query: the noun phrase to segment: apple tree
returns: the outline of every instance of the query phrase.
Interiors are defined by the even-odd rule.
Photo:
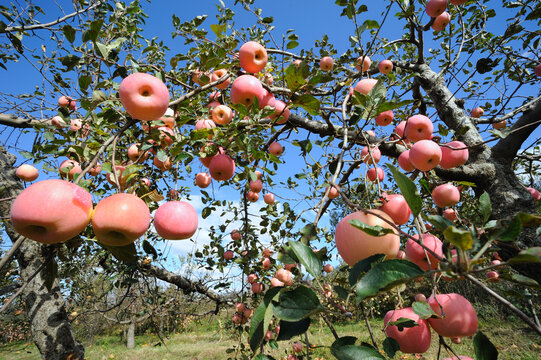
[[[304,334],[305,356],[310,357],[307,331],[313,319],[322,318],[337,338],[328,349],[337,359],[393,357],[396,351],[423,354],[431,345],[431,327],[440,335],[438,346],[454,357],[461,351],[446,340],[473,336],[477,359],[497,358],[497,350],[478,327],[475,309],[463,295],[440,293],[438,285],[446,281],[469,282],[501,303],[541,336],[541,325],[529,314],[493,289],[498,280],[538,289],[541,278],[541,248],[539,202],[541,97],[540,4],[521,1],[380,1],[336,0],[342,22],[351,25],[342,33],[348,44],[333,45],[326,34],[310,48],[292,28],[280,34],[260,3],[253,0],[217,1],[215,20],[203,14],[191,19],[172,14],[172,42],[184,43],[178,47],[145,32],[147,2],[78,1],[71,11],[44,21],[50,14],[30,1],[23,12],[15,3],[2,7],[0,66],[7,72],[18,61],[28,62],[43,81],[32,94],[2,94],[1,209],[5,232],[13,244],[0,261],[2,272],[11,270],[14,257],[21,277],[1,311],[21,295],[37,348],[45,359],[84,358],[84,348],[73,334],[62,294],[62,274],[71,274],[83,263],[115,276],[115,288],[128,288],[135,277],[153,277],[212,300],[218,310],[237,302],[233,321],[250,345],[236,344],[238,353],[266,358],[266,346]],[[347,318],[357,306],[365,317],[366,300],[420,280],[431,285],[430,297],[420,296],[408,308],[401,302],[384,317],[385,342],[377,343],[367,322],[373,344],[355,345],[356,338],[339,336],[327,315],[327,304]],[[208,241],[193,252],[193,262],[201,269],[231,274],[205,283],[166,268],[165,242],[193,239],[204,219],[221,219],[207,226]],[[321,283],[333,257],[345,263],[335,270],[343,279],[333,284]],[[14,151],[20,152],[19,162],[34,163],[43,173],[31,186],[32,168],[16,172]],[[328,212],[341,212],[334,226],[329,226]],[[44,45],[32,37],[46,38]],[[250,26],[238,25],[248,18]]]

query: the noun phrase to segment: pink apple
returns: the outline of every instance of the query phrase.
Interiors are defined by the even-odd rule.
[[[484,113],[484,112],[483,108],[479,107],[475,107],[471,112],[471,117],[476,118],[480,118]]]
[[[165,114],[169,104],[169,92],[165,84],[158,78],[149,74],[143,73],[133,73],[125,78],[121,83],[119,89],[119,97],[125,110],[129,113],[131,117],[139,120],[150,121],[157,120]]]
[[[272,106],[276,109],[274,113],[269,116],[270,119],[278,124],[282,124],[286,123],[288,119],[290,114],[290,110],[284,102],[280,100],[275,100]]]
[[[279,280],[275,277],[272,277],[270,281],[271,287],[280,287],[284,286],[284,282],[283,282]]]
[[[375,119],[376,124],[380,126],[386,126],[392,123],[392,122],[394,118],[394,114],[392,110],[387,110],[377,115]]]
[[[383,60],[378,64],[378,68],[381,74],[386,74],[390,73],[393,69],[394,65],[393,64],[390,60]]]
[[[233,117],[233,111],[228,106],[224,105],[219,105],[213,109],[212,112],[212,117],[215,123],[221,125],[226,125],[230,123],[232,121]]]
[[[197,230],[198,220],[198,216],[196,211],[192,205],[184,201],[168,201],[159,206],[154,215],[154,226],[158,235],[167,240],[178,240],[187,239],[193,236]]]
[[[374,168],[370,168],[367,172],[367,178],[372,182],[376,182],[376,177],[380,183],[381,182],[384,180],[385,176],[385,174],[382,168],[376,167],[372,167]]]
[[[278,156],[282,154],[283,150],[282,146],[277,142],[274,142],[269,145],[269,153],[273,155]]]
[[[259,193],[252,191],[248,191],[245,196],[246,196],[246,199],[251,202],[257,202],[259,199]]]
[[[303,344],[300,342],[295,342],[293,345],[293,351],[297,353],[301,352],[303,349]]]
[[[31,165],[27,164],[22,164],[17,168],[16,173],[15,173],[18,178],[24,181],[30,182],[35,180],[39,177],[39,173],[38,169]]]
[[[404,131],[404,135],[409,141],[416,142],[422,140],[427,140],[431,138],[433,131],[433,125],[431,120],[427,117],[419,114],[411,117],[407,120]]]
[[[271,265],[271,262],[269,258],[268,257],[264,257],[266,258],[262,259],[262,267],[265,271],[266,270],[270,269]]]
[[[254,41],[249,41],[241,46],[239,53],[239,59],[240,65],[243,69],[249,73],[257,73],[264,69],[267,63],[268,59],[267,52],[264,46]]]
[[[437,207],[443,208],[446,207],[451,207],[457,204],[460,200],[460,193],[458,189],[453,184],[447,183],[448,184],[443,184],[436,187],[432,192],[432,198]]]
[[[398,225],[402,225],[408,222],[411,215],[411,211],[403,195],[397,194],[384,194],[383,199],[383,205],[379,208],[381,210],[391,217],[394,222]]]
[[[237,241],[241,240],[242,238],[242,233],[239,231],[235,229],[230,233],[232,240]]]
[[[541,200],[541,193],[537,190],[533,188],[529,187],[526,187],[526,190],[528,190],[534,199],[536,201],[537,201]]]
[[[409,158],[412,165],[417,169],[423,171],[428,171],[436,167],[440,163],[442,154],[440,148],[438,144],[430,140],[422,140],[415,143],[410,150],[409,154]]]
[[[504,120],[499,122],[493,123],[492,122],[492,127],[497,130],[501,129],[506,127],[507,123],[507,120]]]
[[[276,271],[275,278],[276,278],[280,281],[286,284],[290,283],[292,280],[292,275],[291,271],[282,268]]]
[[[262,252],[262,256],[266,258],[269,258],[273,253],[274,252],[270,249],[264,249]]]
[[[258,276],[257,275],[252,273],[253,274],[249,274],[247,278],[248,283],[252,284],[253,283],[257,280]]]
[[[228,261],[233,259],[234,255],[233,251],[229,250],[225,251],[223,255],[224,259],[224,260]]]
[[[262,189],[263,185],[261,180],[256,180],[254,181],[250,181],[249,186],[250,190],[254,192],[259,193]]]
[[[153,164],[158,168],[163,171],[166,171],[170,169],[173,165],[173,164],[168,156],[165,161],[162,162],[161,159],[160,161],[156,155],[153,160]]]
[[[88,173],[92,176],[96,176],[102,171],[102,167],[100,163],[98,161],[95,166],[90,169],[89,169]]]
[[[141,163],[145,161],[148,157],[149,155],[148,151],[143,152],[143,151],[139,149],[140,145],[141,144],[132,144],[128,149],[128,158],[135,163]]]
[[[367,95],[377,83],[377,79],[362,79],[355,85],[354,90],[362,94]]]
[[[434,18],[443,13],[447,8],[447,0],[429,0],[426,5],[426,11],[429,16]]]
[[[434,312],[439,315],[445,314],[442,319],[430,318],[427,320],[433,329],[440,335],[446,337],[466,337],[474,335],[477,331],[478,325],[477,315],[474,308],[468,300],[459,294],[453,293],[447,294],[431,295],[428,302]]]
[[[369,153],[369,148],[366,146],[362,149],[361,154],[361,158],[364,163],[369,164],[377,164],[380,160],[381,156],[381,152],[378,147],[371,146],[370,148],[370,152]]]
[[[263,96],[265,95],[264,90],[259,80],[253,76],[249,75],[241,75],[233,81],[230,94],[232,104],[242,104],[246,106],[252,105],[254,101],[254,97],[258,97],[258,102],[261,104],[263,100]]]
[[[151,219],[149,209],[145,202],[135,195],[124,193],[119,193],[107,197],[101,200],[96,206],[92,218],[92,225],[95,235],[99,242],[111,246],[123,246],[131,244],[148,230]]]
[[[263,89],[261,100],[259,103],[259,107],[262,109],[267,106],[274,107],[277,100],[273,94],[269,92],[265,89]],[[278,115],[277,113],[276,116]]]
[[[404,171],[409,172],[410,172],[416,169],[415,168],[411,163],[409,156],[410,154],[410,150],[406,150],[399,155],[398,159],[398,163],[399,165]]]
[[[456,211],[453,209],[445,209],[443,212],[443,217],[451,221],[453,221],[457,220],[457,218]]]
[[[446,146],[441,146],[442,156],[441,160],[439,165],[445,169],[450,169],[455,167],[460,166],[466,163],[469,157],[469,152],[465,144],[459,141],[452,141],[444,145],[448,145]],[[459,150],[453,150],[455,149],[461,149]],[[447,146],[454,148],[452,149]]]
[[[326,273],[331,273],[334,269],[332,265],[330,264],[325,264],[323,267],[323,271]]]
[[[499,275],[497,271],[489,271],[486,273],[486,277],[489,282],[497,282],[501,279],[499,279]]]
[[[225,154],[225,150],[221,147],[217,147],[213,144],[209,144],[203,147],[202,147],[200,151],[204,152],[209,155],[202,157],[201,156],[200,160],[204,166],[208,168],[210,164],[210,163],[216,154]]]
[[[327,195],[329,199],[334,199],[339,197],[340,195],[338,189],[339,191],[340,187],[336,185],[336,188],[335,186],[329,187],[329,186],[325,188],[325,192],[326,194],[328,190],[328,195]]]
[[[360,72],[364,72],[368,70],[370,68],[371,64],[371,60],[369,56],[362,56],[357,59],[355,67]]]
[[[263,284],[261,283],[253,283],[251,284],[252,292],[255,294],[261,293],[263,290]]]
[[[160,133],[160,144],[162,148],[166,148],[171,146],[172,145],[174,141],[175,135],[174,131],[170,128],[166,126],[161,126],[163,127],[158,127],[158,129]]]
[[[409,328],[403,328],[401,332],[396,325],[385,327],[385,332],[387,336],[396,340],[400,346],[400,350],[404,353],[424,353],[429,349],[431,341],[431,333],[427,321],[422,319],[415,313],[411,307],[401,309],[388,311],[384,318],[384,323],[386,326],[389,322],[393,322],[401,318],[404,318],[412,320],[417,323],[417,325]]]
[[[208,173],[204,172],[201,172],[196,175],[196,177],[195,182],[198,187],[202,188],[206,188],[210,185],[211,181],[212,180],[210,175]]]
[[[178,190],[174,189],[169,189],[168,193],[167,193],[169,201],[170,200],[178,200],[179,198],[179,194]]]
[[[55,179],[38,181],[25,189],[15,198],[11,207],[10,219],[15,231],[24,236],[35,241],[46,244],[52,244],[64,242],[76,236],[85,229],[92,216],[92,196],[84,189],[67,181]]]
[[[148,187],[150,187],[152,183],[151,180],[145,177],[140,180],[142,184]]]
[[[427,251],[425,255],[425,249],[418,243],[411,239],[407,239],[405,251],[407,259],[416,264],[425,271],[429,271],[428,260],[430,260],[430,270],[438,269],[439,260]],[[426,247],[436,253],[438,256],[443,257],[442,245],[442,241],[435,236],[427,233],[422,235],[423,243]],[[414,235],[414,239],[419,239],[418,235]]]
[[[499,260],[492,260],[491,263],[491,265],[500,265],[501,263],[501,261]]]
[[[449,13],[445,11],[444,12],[436,17],[433,24],[432,25],[432,29],[435,31],[440,31],[444,29],[449,23],[451,19],[451,17]]]
[[[225,154],[218,154],[214,156],[209,165],[209,172],[213,179],[220,181],[225,181],[230,179],[234,176],[235,170],[235,163],[232,158]]]
[[[274,194],[270,193],[266,193],[263,198],[265,203],[268,204],[273,204],[275,202],[275,198]]]
[[[333,68],[334,64],[334,60],[330,57],[328,56],[324,56],[326,57],[321,58],[319,63],[321,71],[331,71]]]
[[[396,258],[399,259],[403,260],[406,259],[406,255],[404,251],[403,250],[399,250],[397,253]]]
[[[65,126],[66,126],[66,122],[64,120],[61,116],[54,116],[51,120],[51,124],[55,126],[56,128],[61,129]]]
[[[76,103],[71,97],[65,96],[61,96],[58,100],[58,105],[61,107],[70,107],[68,108],[72,111],[74,111],[77,109],[76,104]]]
[[[416,294],[414,298],[416,302],[427,302],[427,299],[425,295],[423,294]]]
[[[77,131],[81,129],[82,127],[82,120],[80,119],[71,119],[70,122],[70,128],[68,128],[72,131]]]
[[[227,70],[225,69],[218,69],[213,72],[210,77],[210,81],[213,82],[217,81],[219,79],[227,74]],[[217,87],[215,88],[223,90],[227,88],[231,82],[231,78],[229,77],[224,81],[215,86]]]
[[[59,167],[59,170],[61,177],[68,177],[69,179],[73,179],[75,175],[75,174],[79,174],[83,171],[78,161],[68,159],[64,161],[63,161]]]

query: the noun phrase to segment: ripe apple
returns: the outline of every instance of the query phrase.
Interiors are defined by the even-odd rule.
[[[162,162],[161,159],[160,161],[156,155],[153,160],[153,164],[158,168],[163,171],[166,171],[170,169],[173,165],[173,164],[168,156],[165,161]]]
[[[257,202],[259,199],[259,193],[252,191],[248,191],[245,196],[246,196],[246,199],[251,202]]]
[[[273,253],[273,251],[272,250],[267,248],[262,251],[262,256],[266,258],[269,258]]]
[[[226,125],[230,123],[232,121],[233,117],[233,111],[228,106],[224,105],[219,105],[213,109],[212,112],[212,117],[215,123],[221,125]]]
[[[413,116],[408,119],[405,125],[404,134],[405,137],[412,142],[416,142],[422,140],[427,140],[431,138],[433,131],[433,125],[431,120],[427,117],[423,115],[419,114]]]
[[[271,265],[271,262],[269,258],[268,257],[264,257],[266,258],[262,259],[262,267],[265,271],[266,270],[270,269]]]
[[[148,157],[149,156],[149,152],[147,151],[143,152],[143,151],[139,149],[140,145],[141,144],[136,143],[138,144],[132,144],[128,149],[128,158],[135,163],[141,163],[145,161]]]
[[[324,56],[326,57],[321,58],[319,63],[321,71],[331,71],[333,68],[334,64],[334,60],[330,57],[328,56]]]
[[[173,109],[169,108],[168,108],[165,113],[164,116],[159,119],[161,121],[165,123],[163,124],[167,127],[171,129],[175,128],[176,124],[175,117],[175,113]]]
[[[284,267],[285,269],[290,271],[298,265],[296,263],[292,263],[290,264],[284,264]]]
[[[406,150],[399,155],[398,159],[398,163],[399,165],[404,171],[409,172],[410,172],[416,169],[415,168],[411,162],[409,157],[410,153],[410,150]]]
[[[277,142],[274,142],[269,145],[269,153],[273,155],[278,156],[282,154],[283,150],[282,146]]]
[[[489,271],[486,273],[486,277],[489,282],[497,282],[501,279],[499,279],[499,275],[497,271]]]
[[[372,167],[374,168],[370,168],[367,172],[367,175],[368,179],[372,182],[376,182],[376,176],[378,180],[380,182],[382,182],[384,180],[385,176],[384,170],[382,168],[376,167]]]
[[[364,163],[369,164],[373,164],[373,165],[377,164],[380,160],[381,156],[381,152],[378,147],[371,146],[370,151],[369,153],[369,148],[366,146],[362,149],[361,154],[361,158]]]
[[[148,121],[156,120],[163,116],[167,110],[169,103],[169,92],[165,84],[158,78],[149,74],[143,73],[133,73],[122,80],[119,89],[119,97],[125,110],[129,113],[131,117],[139,120]]]
[[[96,176],[101,172],[102,168],[101,164],[98,161],[95,166],[88,171],[88,173],[92,176]]]
[[[429,271],[428,260],[430,260],[430,271],[438,268],[439,260],[427,251],[425,255],[425,249],[418,243],[411,239],[407,239],[405,251],[407,259],[416,264],[425,271]],[[432,234],[426,233],[422,235],[423,244],[429,249],[435,252],[438,256],[443,257],[442,244],[441,240]],[[415,240],[419,238],[418,235],[414,235]]]
[[[82,127],[82,120],[80,119],[71,119],[70,122],[70,131],[77,131],[81,129]]]
[[[286,104],[283,101],[279,100],[275,100],[272,106],[276,109],[274,113],[269,116],[270,119],[278,124],[282,124],[286,123],[290,115],[290,111]]]
[[[362,79],[355,85],[354,90],[362,94],[367,95],[377,83],[377,79]]]
[[[436,17],[432,25],[432,29],[435,31],[440,31],[444,29],[449,23],[451,19],[451,17],[449,13],[445,11],[444,12]]]
[[[66,126],[66,122],[64,120],[61,116],[54,116],[51,120],[51,124],[55,126],[56,128],[61,129],[65,126]]]
[[[469,152],[465,144],[459,141],[454,140],[446,144],[447,146],[441,146],[442,156],[441,160],[439,165],[445,169],[450,169],[455,167],[460,166],[466,163],[469,157]],[[459,150],[454,150],[448,147],[449,146],[456,149],[461,149]]]
[[[267,94],[265,94],[264,89],[259,81],[256,77],[249,75],[241,75],[233,81],[230,94],[232,104],[242,104],[246,106],[252,105],[254,101],[254,97],[257,97],[260,104],[263,102],[263,96]]]
[[[406,259],[406,255],[404,251],[403,250],[399,250],[397,253],[396,258],[399,259],[403,260]]]
[[[332,265],[330,264],[325,264],[323,267],[323,271],[326,273],[331,273],[334,269]]]
[[[433,141],[429,140],[422,140],[415,143],[410,150],[409,154],[409,158],[412,165],[417,169],[423,171],[428,171],[436,167],[440,163],[442,154],[441,150],[439,145]]]
[[[250,181],[249,186],[250,190],[254,192],[259,193],[262,189],[263,185],[261,180],[256,180],[254,181]]]
[[[264,69],[267,63],[268,59],[267,52],[264,46],[254,41],[249,41],[241,46],[239,53],[239,59],[240,65],[246,72],[251,73],[257,73]]]
[[[61,177],[68,177],[69,179],[73,179],[75,175],[75,174],[79,174],[83,171],[78,161],[68,159],[67,160],[63,161],[59,167],[59,172]]]
[[[242,238],[242,233],[239,231],[235,229],[230,233],[232,240],[237,241],[241,240]]]
[[[460,200],[460,193],[458,189],[453,184],[447,183],[448,184],[443,184],[436,187],[432,192],[432,198],[437,207],[443,208],[446,207],[451,207],[457,204]]]
[[[265,203],[268,204],[273,204],[275,202],[275,198],[274,194],[270,193],[266,193],[263,198]]]
[[[200,160],[204,166],[208,168],[212,160],[217,153],[220,154],[225,154],[225,150],[221,147],[217,147],[212,143],[202,147],[200,151],[204,152],[208,155],[200,158]]]
[[[281,287],[285,285],[284,282],[283,282],[279,280],[275,277],[272,277],[270,281],[271,287]]]
[[[265,83],[269,86],[272,86],[274,82],[274,79],[272,75],[268,73],[266,75],[265,73],[264,79]]]
[[[209,165],[209,172],[213,179],[220,181],[225,181],[230,179],[234,176],[235,170],[235,163],[232,158],[225,154],[216,154],[212,159]]]
[[[391,226],[392,220],[387,214],[380,210],[371,210],[371,212],[380,216],[380,217],[360,211],[348,215],[341,220],[336,227],[335,234],[335,239],[337,250],[346,263],[352,266],[359,261],[375,254],[384,254],[389,258],[395,258],[400,246],[400,242],[397,230]],[[350,220],[358,220],[368,225],[373,226],[378,225],[388,229],[392,229],[393,232],[379,237],[369,235],[361,230],[356,228],[349,223]]]
[[[65,96],[61,96],[58,100],[58,105],[61,107],[70,107],[68,108],[72,111],[74,111],[77,109],[75,99],[74,101],[71,97]]]
[[[507,120],[504,120],[499,122],[493,123],[492,122],[492,127],[497,130],[501,129],[506,127],[507,123]]]
[[[92,217],[92,196],[84,189],[67,181],[55,179],[38,181],[25,189],[15,198],[11,207],[10,220],[15,230],[20,234],[35,241],[45,244],[53,244],[66,241],[74,237],[84,230]]]
[[[124,246],[132,243],[141,236],[145,234],[149,227],[151,219],[149,209],[145,202],[135,195],[124,193],[119,193],[107,197],[103,199],[96,205],[92,219],[92,226],[95,234],[98,241],[106,245],[113,246]]]
[[[381,61],[378,65],[378,68],[381,74],[387,74],[391,72],[394,66],[392,62],[391,61],[386,59],[386,60]]]
[[[416,294],[414,298],[416,302],[427,302],[427,299],[425,295],[423,294]]]
[[[404,353],[424,353],[429,349],[431,341],[431,332],[429,327],[427,321],[422,319],[415,313],[411,307],[401,309],[388,311],[384,317],[385,331],[387,336],[396,340],[400,346],[400,350]],[[409,328],[404,328],[401,332],[396,325],[391,326],[387,326],[388,322],[393,322],[401,318],[410,319],[417,323],[417,325]]]
[[[459,294],[453,293],[448,294],[441,294],[429,296],[428,302],[434,312],[441,316],[443,311],[445,315],[442,319],[430,318],[427,320],[433,329],[440,335],[446,337],[466,337],[474,335],[477,331],[478,325],[477,315],[474,308],[468,300]]]
[[[364,72],[368,70],[370,68],[371,64],[371,60],[369,56],[362,56],[358,58],[355,65],[356,69],[360,72]]]
[[[253,274],[249,274],[247,278],[248,283],[252,284],[253,283],[257,280],[258,276],[257,275],[252,273]]]
[[[251,284],[252,292],[255,294],[261,293],[263,290],[263,284],[261,283],[253,283]]]
[[[443,13],[447,8],[447,0],[429,0],[426,5],[426,11],[429,16],[434,18]]]
[[[394,222],[398,225],[402,225],[408,222],[411,215],[411,211],[403,195],[397,194],[384,194],[383,199],[383,205],[379,208],[381,210],[391,217]]]
[[[541,76],[541,64],[538,64],[534,69],[534,73],[538,76]]]
[[[534,199],[536,201],[537,201],[541,200],[541,193],[537,190],[533,188],[529,187],[526,187],[526,190],[528,190]]]
[[[477,108],[472,109],[471,113],[471,117],[476,118],[480,118],[484,113],[484,109],[480,107],[475,107]]]
[[[210,81],[212,82],[216,81],[227,74],[227,70],[225,69],[220,69],[213,71],[213,72],[210,77]],[[217,87],[215,88],[223,90],[227,88],[231,82],[231,76],[224,81],[215,86]]]
[[[380,126],[386,126],[392,123],[392,122],[394,118],[394,114],[392,110],[387,110],[377,115],[375,119],[376,124]]]
[[[197,174],[195,180],[196,185],[201,188],[206,188],[210,185],[211,181],[212,180],[210,175],[208,173],[204,172],[201,172]]]
[[[233,251],[229,250],[225,251],[223,255],[224,259],[224,260],[228,261],[233,259],[234,255]]]
[[[166,148],[171,146],[174,142],[175,134],[173,130],[166,126],[161,126],[163,127],[158,127],[158,129],[160,133],[159,138],[160,136],[160,144],[162,148]]]
[[[281,268],[282,269],[278,269],[275,275],[275,279],[276,278],[280,281],[286,284],[290,283],[292,280],[292,275],[291,271]]]
[[[159,206],[154,215],[154,224],[157,234],[166,240],[178,240],[187,239],[194,235],[197,229],[198,221],[198,216],[196,211],[192,205],[184,201],[168,201]]]
[[[338,190],[341,188],[338,186],[334,187],[336,186],[329,187],[329,186],[325,188],[325,192],[326,194],[328,190],[328,195],[327,195],[329,199],[334,199],[339,197],[340,195]]]
[[[150,187],[152,183],[151,180],[145,177],[140,180],[142,184],[148,187]]]
[[[443,217],[451,221],[453,221],[457,220],[457,219],[456,211],[453,209],[448,208],[450,209],[445,209],[443,212]]]
[[[263,88],[263,92],[261,97],[261,101],[259,103],[259,107],[262,109],[267,106],[274,107],[275,107],[275,102],[277,101],[274,95]]]
[[[39,173],[38,169],[31,165],[27,164],[22,164],[17,168],[16,173],[15,173],[18,178],[24,181],[30,182],[35,180],[39,177]]]

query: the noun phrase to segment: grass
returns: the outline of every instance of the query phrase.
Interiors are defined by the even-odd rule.
[[[240,345],[234,331],[220,328],[217,319],[208,324],[191,325],[185,333],[173,334],[166,340],[166,346],[161,345],[157,336],[151,335],[137,336],[135,348],[128,351],[118,336],[104,336],[96,337],[92,344],[86,344],[86,360],[98,360],[113,359],[119,360],[138,359],[142,360],[205,359],[219,359],[236,358],[240,356],[237,352],[228,353],[228,349]],[[518,322],[501,322],[480,320],[480,328],[498,348],[500,360],[511,359],[538,360],[541,353],[541,338]],[[325,345],[330,345],[333,340],[330,330],[322,323],[314,322],[310,328],[309,339],[316,346],[311,352],[311,359],[334,359]],[[0,347],[0,358],[6,360],[35,360],[40,359],[38,351],[32,343],[16,343]],[[363,324],[352,322],[336,325],[336,330],[340,336],[354,336],[365,342],[370,342],[369,334]],[[285,356],[291,348],[292,343],[301,339],[297,338],[290,341],[279,342],[277,350],[266,347],[267,353],[277,358]],[[474,358],[473,339],[464,339],[461,344],[451,346],[460,355],[466,355]],[[375,320],[371,322],[377,341],[380,345],[385,336],[381,331],[382,321]],[[423,355],[425,359],[436,359],[437,349],[437,338],[433,338],[432,345],[429,351]],[[398,352],[394,359],[417,359],[412,355],[403,355]],[[441,358],[449,356],[443,352]],[[247,339],[243,338],[245,346]]]

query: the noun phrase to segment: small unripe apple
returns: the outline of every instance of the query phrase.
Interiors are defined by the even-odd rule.
[[[230,179],[234,176],[235,170],[235,163],[232,158],[225,154],[216,154],[212,159],[209,165],[209,171],[212,178],[218,181],[225,181]]]
[[[355,67],[360,72],[364,72],[368,70],[370,68],[371,64],[371,60],[369,56],[362,56],[357,59]]]
[[[239,59],[240,65],[246,72],[251,73],[257,73],[264,69],[267,63],[268,59],[267,52],[264,46],[254,41],[249,41],[241,46],[239,53]]]
[[[433,124],[431,120],[427,117],[423,115],[419,114],[411,117],[407,120],[404,131],[404,136],[412,142],[417,142],[421,140],[427,140],[431,138],[433,131]]]
[[[387,74],[391,72],[393,68],[394,67],[392,62],[389,60],[383,60],[378,64],[378,68],[381,74]]]
[[[381,152],[378,147],[370,147],[370,152],[368,146],[366,146],[362,149],[361,154],[361,158],[364,163],[369,164],[375,165],[376,164],[380,161],[381,156]]]
[[[158,235],[167,240],[180,240],[187,239],[194,235],[197,229],[198,221],[198,216],[196,211],[192,205],[184,201],[168,201],[159,206],[154,215],[154,226]]]
[[[195,182],[198,187],[202,188],[206,188],[210,185],[211,181],[212,180],[210,175],[208,173],[204,172],[201,172],[196,175],[196,177]]]
[[[415,169],[409,158],[410,150],[406,150],[399,155],[398,159],[398,163],[399,165],[404,171],[409,172],[414,171]]]
[[[362,79],[355,85],[354,90],[362,94],[367,95],[377,83],[377,79]]]
[[[385,173],[383,169],[378,167],[372,167],[374,168],[370,168],[367,172],[367,178],[372,182],[376,182],[376,177],[380,183],[381,182],[383,181],[385,177]]]
[[[392,123],[392,122],[394,118],[394,114],[392,110],[387,110],[377,115],[375,119],[376,124],[380,126],[386,126]]]
[[[268,194],[265,194],[263,198],[264,198],[264,202],[267,204],[273,204],[275,202],[275,198],[274,194],[270,193],[266,193]]]
[[[277,156],[281,155],[283,151],[283,147],[277,142],[274,142],[269,145],[269,153],[273,155]]]
[[[479,107],[475,107],[477,108],[472,109],[471,113],[471,117],[476,118],[480,118],[484,113],[484,112],[483,108]]]
[[[160,130],[160,136],[159,134],[160,140],[160,144],[162,148],[166,148],[171,146],[172,145],[174,141],[175,135],[174,131],[170,128],[166,126],[161,126],[163,127],[158,127],[159,132]]]
[[[419,170],[424,171],[428,171],[436,167],[440,163],[442,154],[441,149],[439,145],[433,141],[429,140],[422,140],[415,143],[410,150],[409,154],[409,158],[412,165]]]
[[[450,169],[455,167],[460,166],[466,163],[469,157],[469,152],[465,144],[459,141],[452,141],[444,145],[448,145],[446,146],[441,146],[442,156],[441,160],[439,165],[445,169]],[[456,149],[461,149],[459,150],[454,150],[448,147],[449,146]]]
[[[334,269],[332,265],[331,264],[327,264],[323,266],[323,271],[326,273],[331,273]]]
[[[237,241],[241,240],[242,238],[242,233],[237,230],[233,230],[230,235],[231,235],[232,240]]]
[[[165,114],[169,105],[169,92],[165,84],[158,78],[149,74],[143,73],[134,73],[124,78],[119,87],[119,97],[125,110],[129,113],[131,117],[139,120],[150,121],[157,120]]]
[[[29,182],[33,181],[37,179],[39,175],[39,173],[38,169],[31,165],[27,164],[22,164],[17,168],[16,173],[15,173],[18,178],[24,181]]]
[[[432,25],[432,29],[435,31],[440,31],[444,29],[449,23],[451,19],[451,17],[449,13],[445,11],[444,12],[436,17],[433,24]]]
[[[331,57],[327,56],[326,56],[322,58],[321,59],[319,63],[320,67],[320,69],[323,71],[330,71],[332,70],[334,65],[334,61]]]
[[[226,251],[225,251],[223,256],[224,258],[224,260],[228,261],[232,259],[233,259],[234,255],[233,251],[229,250],[228,250]]]
[[[226,125],[230,123],[232,121],[233,117],[233,111],[228,106],[224,105],[219,105],[213,109],[212,112],[212,117],[215,123],[219,124],[220,125]]]

